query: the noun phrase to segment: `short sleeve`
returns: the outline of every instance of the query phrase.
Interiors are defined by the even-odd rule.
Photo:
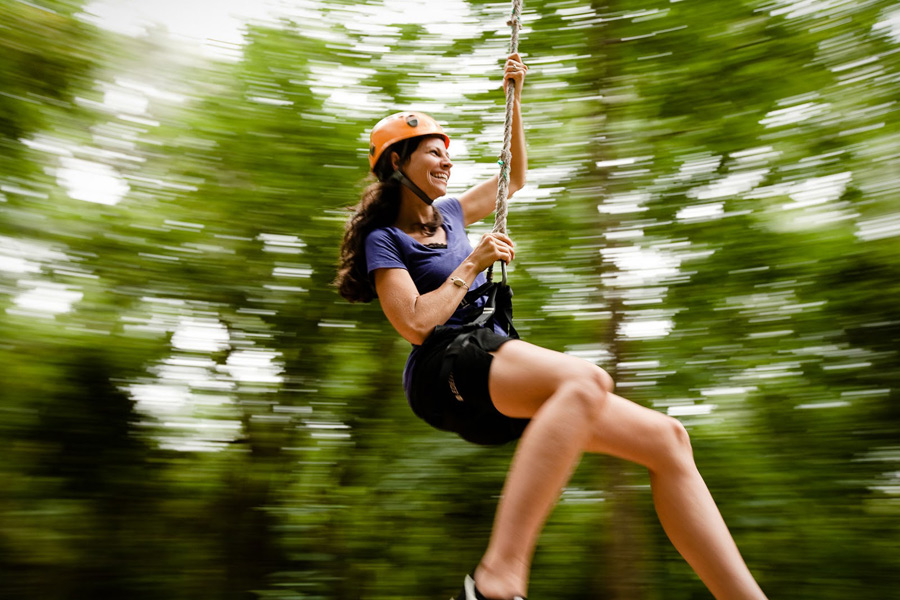
[[[368,235],[365,242],[365,249],[367,265],[367,271],[370,275],[374,270],[382,268],[397,268],[408,269],[407,265],[403,261],[400,250],[396,242],[386,229],[377,229]]]
[[[439,210],[446,220],[450,222],[455,227],[459,227],[461,231],[464,228],[463,215],[462,207],[458,199],[450,197],[444,197],[434,202],[434,206]]]

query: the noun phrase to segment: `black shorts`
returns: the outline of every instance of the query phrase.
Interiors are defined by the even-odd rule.
[[[437,429],[454,432],[467,441],[484,445],[500,445],[519,438],[530,420],[506,417],[493,406],[488,389],[489,372],[493,357],[490,353],[511,339],[484,327],[448,327],[440,326],[426,339],[419,351],[411,377],[409,394],[411,406],[415,414]]]

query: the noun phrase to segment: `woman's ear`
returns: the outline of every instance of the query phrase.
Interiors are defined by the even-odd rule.
[[[398,153],[396,152],[391,152],[390,158],[393,169],[395,170],[399,169],[400,165],[400,158]]]

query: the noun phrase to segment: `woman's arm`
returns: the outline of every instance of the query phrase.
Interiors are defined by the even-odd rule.
[[[376,290],[384,313],[400,335],[413,344],[420,345],[429,336],[436,326],[443,324],[452,316],[467,291],[466,287],[454,285],[452,278],[461,278],[470,286],[479,273],[498,260],[511,261],[514,257],[512,242],[505,234],[489,233],[484,235],[475,250],[460,264],[440,287],[428,293],[420,295],[408,271],[400,268],[375,269],[374,274]]]
[[[525,185],[527,170],[527,155],[524,131],[521,116],[521,93],[524,83],[527,66],[522,62],[518,54],[511,54],[507,61],[504,73],[504,83],[509,79],[515,80],[512,124],[510,177],[508,191],[510,197]],[[471,188],[458,197],[463,209],[463,216],[465,225],[480,221],[495,210],[499,175],[495,176]]]

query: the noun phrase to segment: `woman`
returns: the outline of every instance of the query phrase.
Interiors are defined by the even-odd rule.
[[[422,113],[398,113],[379,122],[371,132],[370,165],[377,181],[367,188],[348,223],[343,243],[338,284],[341,295],[352,301],[369,301],[377,295],[385,314],[398,333],[414,345],[404,372],[404,389],[415,413],[438,428],[450,430],[476,443],[500,443],[520,438],[499,504],[489,545],[472,578],[467,576],[458,600],[524,600],[534,547],[541,528],[583,452],[601,452],[636,462],[649,468],[655,507],[669,538],[718,600],[766,598],[749,572],[693,460],[687,432],[678,420],[630,402],[613,393],[613,381],[605,371],[586,361],[519,341],[496,314],[482,326],[465,325],[485,301],[466,294],[484,282],[483,271],[496,261],[512,262],[516,254],[510,237],[497,233],[486,234],[472,250],[463,229],[494,211],[498,176],[471,188],[456,199],[444,198],[452,165],[447,149],[450,140],[435,121]],[[527,161],[519,100],[527,68],[516,53],[506,61],[504,79],[515,82],[509,193],[513,194],[525,184]]]

